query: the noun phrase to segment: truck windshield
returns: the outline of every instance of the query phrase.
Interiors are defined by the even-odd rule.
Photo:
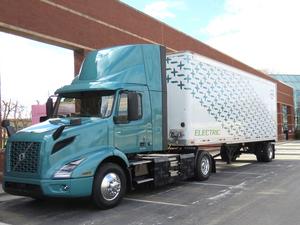
[[[110,116],[112,112],[114,100],[115,92],[113,91],[96,91],[92,92],[79,92],[63,94],[59,95],[55,104],[54,113],[54,117],[96,117],[105,118]]]

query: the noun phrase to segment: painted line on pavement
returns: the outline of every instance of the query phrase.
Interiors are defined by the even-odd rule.
[[[268,164],[270,163],[264,164],[256,163],[254,164],[253,165],[253,166],[262,167],[285,167],[293,164]]]
[[[180,183],[189,184],[201,185],[208,186],[214,186],[227,187],[231,187],[235,185],[220,184],[212,183],[193,182],[182,182]]]
[[[8,224],[6,223],[0,222],[0,225],[10,225],[12,224]]]
[[[154,201],[141,199],[129,198],[123,198],[126,200],[138,202],[149,203],[154,204],[167,205],[174,206],[183,207],[187,207],[188,205],[173,203],[168,202]]]
[[[268,175],[265,173],[258,173],[244,172],[231,172],[223,171],[219,171],[218,173],[233,174],[249,175]]]

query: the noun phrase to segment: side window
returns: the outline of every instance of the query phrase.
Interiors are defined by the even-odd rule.
[[[120,121],[124,121],[124,122],[128,120],[128,97],[127,93],[122,93],[120,96],[120,98],[118,110],[118,116]]]
[[[118,118],[119,122],[128,122],[129,118],[128,114],[129,115],[130,114],[128,109],[129,105],[130,104],[134,104],[130,106],[132,106],[136,109],[135,113],[137,113],[133,120],[133,118],[131,118],[131,121],[133,121],[141,119],[143,114],[142,105],[142,96],[141,94],[137,94],[135,99],[133,102],[129,103],[130,100],[129,99],[128,93],[121,93],[120,96],[118,110]]]

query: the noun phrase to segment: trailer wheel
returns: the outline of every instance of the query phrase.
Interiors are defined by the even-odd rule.
[[[274,150],[273,145],[269,142],[262,142],[264,143],[260,143],[255,146],[256,150],[256,157],[258,162],[271,162],[274,157]]]
[[[273,151],[273,147],[271,143],[267,142],[268,143],[264,143],[263,146],[262,153],[261,151],[260,157],[260,161],[265,162],[270,162],[272,161],[274,152]]]
[[[203,181],[208,179],[211,173],[212,167],[211,157],[208,152],[203,151],[199,151],[198,154],[196,161],[196,165],[195,170],[196,168],[195,175],[196,180]]]
[[[262,162],[261,154],[256,154],[256,157],[258,162]]]
[[[123,170],[119,165],[112,163],[105,163],[97,171],[94,179],[92,197],[93,201],[96,206],[101,209],[108,209],[113,207],[119,204],[123,197],[126,191],[126,178],[125,174]]]

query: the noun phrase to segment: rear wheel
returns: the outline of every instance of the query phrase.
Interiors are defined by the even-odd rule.
[[[126,178],[125,174],[123,170],[119,165],[112,163],[104,163],[98,170],[96,174],[94,179],[93,188],[92,199],[96,206],[102,209],[108,209],[113,207],[119,204],[123,197],[126,191]]]
[[[274,154],[274,151],[272,143],[266,142],[261,144],[257,147],[259,148],[256,154],[257,160],[257,161],[262,162],[271,162],[273,158]]]
[[[270,162],[272,161],[274,152],[273,151],[273,147],[271,143],[266,143],[264,146],[263,153],[261,157],[262,162]]]
[[[204,151],[199,151],[198,154],[196,162],[196,165],[195,178],[200,181],[203,181],[208,179],[211,173],[212,166],[211,157],[209,153]]]

